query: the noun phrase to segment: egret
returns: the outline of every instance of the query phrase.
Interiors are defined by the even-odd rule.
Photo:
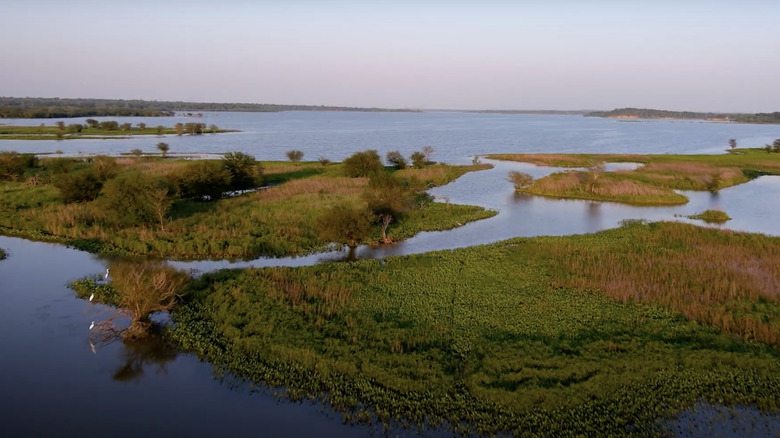
[[[93,299],[95,294],[93,293],[92,293],[89,298],[90,303]]]
[[[92,321],[89,328],[90,331],[94,328],[95,324],[95,323],[96,322]]]
[[[109,269],[111,268],[107,268],[106,271],[104,278],[104,279],[108,279],[109,275]]]

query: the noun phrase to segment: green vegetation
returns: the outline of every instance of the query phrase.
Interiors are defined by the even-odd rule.
[[[398,418],[422,425],[443,422],[463,432],[553,436],[611,436],[664,434],[659,421],[699,402],[752,405],[775,411],[780,410],[780,295],[780,238],[717,231],[676,223],[646,224],[634,221],[620,228],[591,235],[516,239],[492,245],[410,256],[305,267],[232,270],[206,275],[195,281],[181,305],[172,312],[176,327],[169,334],[183,350],[194,352],[220,368],[256,382],[284,387],[289,397],[321,397],[355,421]]]
[[[113,158],[97,157],[85,160],[72,158],[47,158],[32,167],[16,166],[28,158],[19,154],[0,155],[0,163],[9,162],[13,171],[0,186],[0,233],[65,243],[93,252],[145,255],[191,259],[221,257],[228,258],[297,255],[330,249],[332,235],[320,228],[322,216],[336,205],[367,209],[372,198],[363,194],[371,188],[367,177],[347,178],[344,164],[323,166],[316,162],[302,163],[256,162],[254,157],[240,153],[227,154],[223,160],[163,160],[158,157]],[[399,197],[403,205],[393,204],[392,225],[388,227],[372,218],[374,226],[359,236],[357,243],[373,243],[408,238],[421,231],[450,229],[464,223],[492,216],[496,213],[476,207],[435,203],[419,193],[431,186],[445,184],[466,172],[486,168],[482,166],[431,165],[421,169],[394,170],[381,168],[380,174],[390,173],[404,189]],[[250,193],[234,193],[257,187],[262,183],[276,185]],[[387,204],[376,203],[371,214]]]
[[[175,112],[222,111],[261,112],[296,111],[348,111],[381,112],[389,111],[398,112],[414,112],[414,110],[324,106],[235,103],[181,102],[108,99],[77,99],[0,97],[0,118],[57,118],[107,116],[173,116]]]
[[[0,260],[4,260],[7,257],[7,253],[1,248],[0,249]]]
[[[528,162],[538,165],[586,169],[560,172],[536,180],[531,184],[515,185],[517,191],[548,197],[620,202],[639,205],[671,205],[687,203],[687,198],[674,190],[707,190],[715,192],[722,188],[739,184],[764,174],[780,174],[780,157],[765,153],[759,149],[735,149],[731,153],[720,155],[656,155],[602,154],[499,154],[487,156],[493,159]],[[627,171],[605,172],[603,162],[633,162],[643,164],[635,170]]]
[[[689,218],[697,220],[701,220],[708,223],[724,223],[731,219],[725,212],[718,210],[707,210],[702,213],[695,215],[686,216]]]
[[[298,150],[290,150],[285,153],[285,154],[289,160],[295,163],[300,162],[305,154],[302,151]]]
[[[176,128],[154,127],[148,127],[143,122],[134,127],[127,123],[121,125],[115,121],[105,121],[99,122],[93,119],[88,119],[86,124],[71,124],[66,126],[61,120],[53,126],[48,126],[44,124],[37,126],[22,126],[0,125],[0,140],[40,140],[63,139],[94,139],[117,138],[128,138],[134,135],[151,135],[180,134]],[[220,129],[214,125],[207,129],[205,124],[199,123],[182,124],[182,132],[186,132],[191,135],[197,135],[207,133],[221,133],[234,131]]]
[[[588,117],[624,118],[633,119],[691,119],[721,121],[727,121],[741,123],[749,123],[776,124],[780,123],[780,112],[748,114],[740,113],[709,113],[682,111],[673,111],[650,109],[628,108],[622,108],[609,111],[603,111],[591,112],[584,115]]]

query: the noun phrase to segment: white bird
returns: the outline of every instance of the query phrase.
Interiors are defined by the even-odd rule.
[[[89,298],[90,303],[93,299],[95,294],[93,293],[92,293]]]
[[[104,279],[108,279],[109,275],[109,268],[107,268],[106,271],[104,278]]]
[[[90,331],[94,328],[95,324],[95,323],[96,322],[92,321],[89,328]]]

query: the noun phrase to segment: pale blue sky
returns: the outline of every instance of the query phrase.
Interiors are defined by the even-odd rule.
[[[275,1],[223,0],[156,1],[84,0],[1,0],[0,5],[0,96],[131,98],[169,100],[457,109],[606,109],[629,106],[669,109],[755,112],[780,110],[780,0],[688,1],[646,0],[600,1],[445,1],[297,0]]]

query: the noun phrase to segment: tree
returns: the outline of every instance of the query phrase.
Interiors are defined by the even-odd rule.
[[[79,124],[69,124],[67,128],[69,133],[74,134],[82,132],[83,128],[84,128],[83,125]]]
[[[183,197],[193,198],[212,201],[222,198],[223,193],[231,189],[231,175],[223,161],[198,161],[186,167],[173,176],[176,184],[179,188]]]
[[[350,177],[366,177],[383,171],[384,169],[380,158],[376,150],[367,150],[362,152],[357,152],[344,160],[343,165],[346,175]]]
[[[100,194],[99,205],[111,223],[122,226],[133,226],[150,224],[158,222],[163,232],[167,215],[174,200],[173,195],[174,191],[170,184],[164,179],[135,171],[123,174],[106,182]]]
[[[434,152],[434,148],[430,145],[426,145],[425,147],[424,145],[421,151],[424,156],[425,163],[429,163],[431,154]]]
[[[411,158],[412,162],[412,166],[417,169],[423,168],[425,165],[427,160],[425,159],[425,155],[421,152],[417,151],[417,152],[412,153]]]
[[[85,122],[89,127],[94,129],[99,127],[99,123],[97,120],[89,118],[90,119],[86,119]]]
[[[198,135],[202,134],[205,127],[205,124],[201,123],[196,123],[190,122],[192,123],[187,123],[184,125],[184,129],[191,135]]]
[[[183,134],[184,130],[184,124],[182,123],[178,123],[174,125],[175,134],[180,136]]]
[[[134,339],[146,337],[148,328],[152,325],[150,315],[155,312],[170,311],[175,305],[179,295],[189,281],[189,277],[184,273],[171,267],[164,263],[149,261],[135,261],[126,259],[110,265],[111,277],[111,286],[119,293],[118,306],[128,312],[132,323],[121,335],[126,339]]]
[[[601,174],[605,172],[605,164],[602,162],[594,162],[588,169],[588,179],[589,191],[593,192],[597,181]]]
[[[140,130],[145,130],[147,126],[146,123],[142,122],[139,122],[137,125]]]
[[[396,151],[391,151],[386,155],[386,159],[388,163],[397,169],[403,169],[407,167],[407,161],[399,151],[395,150]]]
[[[263,170],[262,166],[257,163],[254,156],[240,152],[232,152],[225,155],[224,160],[226,167],[231,176],[231,188],[234,190],[244,190],[258,186],[260,183],[260,176]]]
[[[321,155],[318,159],[318,160],[323,167],[324,167],[330,164],[331,162],[331,160],[326,157],[322,156]]]
[[[218,126],[214,124],[211,124],[209,128],[210,132],[213,134],[217,133],[219,130]]]
[[[732,138],[733,139],[729,139],[729,145],[732,150],[736,148],[737,146],[737,140]]]
[[[136,148],[130,151],[130,153],[136,157],[140,157],[143,153],[144,152],[140,149]]]
[[[61,130],[65,129],[65,122],[63,121],[57,121],[55,124],[57,127],[58,128]]]
[[[780,139],[776,139],[773,143],[773,148],[774,152],[779,153],[780,153]]]
[[[413,201],[414,192],[400,181],[391,175],[384,173],[376,173],[370,178],[369,185],[363,195],[368,207],[372,214],[376,217],[380,227],[381,237],[383,243],[391,243],[392,241],[387,234],[387,230],[390,224],[395,220],[399,219],[404,213],[408,211]]]
[[[371,212],[365,208],[357,208],[346,205],[337,205],[325,211],[317,220],[317,226],[320,237],[326,241],[340,243],[344,244],[351,248],[357,247],[360,241],[370,234],[375,218]]]
[[[131,123],[124,123],[120,125],[120,129],[124,132],[126,132],[130,130],[132,126]]]
[[[167,155],[167,153],[169,150],[170,149],[168,144],[164,142],[159,142],[157,145],[157,149],[161,151],[163,157],[164,159]]]
[[[155,128],[157,136],[158,135],[163,135],[165,131],[165,127],[161,125],[159,125]]]
[[[507,180],[513,184],[516,191],[529,186],[534,183],[534,178],[529,174],[518,171],[510,171]]]
[[[303,151],[297,150],[290,150],[285,153],[285,154],[289,160],[295,163],[301,161],[304,155]]]

